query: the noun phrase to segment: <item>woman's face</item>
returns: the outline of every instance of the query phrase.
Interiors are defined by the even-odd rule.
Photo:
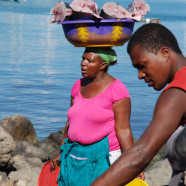
[[[84,53],[82,57],[81,66],[81,72],[83,77],[89,78],[93,78],[97,76],[97,74],[101,72],[102,60],[96,53],[87,52],[89,53]]]

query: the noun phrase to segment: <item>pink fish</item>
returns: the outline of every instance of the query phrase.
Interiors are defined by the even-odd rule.
[[[56,3],[53,7],[50,12],[50,15],[55,15],[55,17],[49,22],[52,23],[62,21],[63,21],[68,17],[72,15],[72,11],[67,3],[65,3],[60,1]],[[67,8],[68,7],[70,8]]]
[[[139,21],[141,20],[143,16],[147,14],[150,10],[150,8],[149,4],[148,4],[143,0],[134,0],[134,1],[130,3],[128,7],[126,8],[131,15],[132,17],[132,19]]]
[[[87,16],[91,19],[91,17],[95,17],[100,19],[101,17],[99,16],[97,3],[91,0],[74,0],[69,6],[71,7],[74,12],[73,13],[73,14],[78,12],[78,13],[82,13],[81,15],[82,17],[83,15],[85,20]],[[77,19],[75,18],[76,14],[75,14],[74,19]],[[83,20],[83,17],[82,18]]]
[[[146,15],[150,10],[150,6],[143,0],[134,0],[130,3],[126,9],[124,8],[120,5],[114,2],[109,2],[105,3],[99,13],[97,3],[91,0],[75,0],[71,2],[73,3],[68,4],[60,1],[54,5],[54,6],[51,10],[50,14],[55,16],[51,21],[51,23],[67,20],[72,20],[101,19],[126,19],[124,18],[132,19],[138,21],[140,21],[144,15]]]
[[[100,15],[101,16],[105,19],[114,19],[112,18],[116,19],[116,18],[118,19],[131,18],[131,14],[124,8],[120,5],[114,2],[108,2],[104,4],[101,10]]]

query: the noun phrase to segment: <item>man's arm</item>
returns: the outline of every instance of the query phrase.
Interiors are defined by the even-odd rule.
[[[126,184],[136,177],[141,171],[143,171],[162,146],[168,139],[177,128],[181,120],[186,112],[186,93],[182,90],[175,88],[171,88],[162,93],[159,98],[156,105],[154,112],[153,118],[148,127],[136,144],[122,154],[120,158],[104,173],[91,184],[93,186],[117,186]]]

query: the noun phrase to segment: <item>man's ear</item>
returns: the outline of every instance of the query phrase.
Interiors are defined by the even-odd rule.
[[[108,64],[106,62],[102,61],[100,69],[103,70],[106,68],[107,68]]]
[[[166,47],[162,47],[160,50],[161,53],[163,57],[167,59],[168,57],[169,59],[170,53],[170,48]]]

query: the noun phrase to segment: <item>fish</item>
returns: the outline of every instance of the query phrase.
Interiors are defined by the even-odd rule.
[[[71,15],[72,17],[72,12],[73,12],[68,3],[65,3],[61,1],[60,1],[56,3],[52,8],[50,12],[50,15],[54,15],[56,16],[52,19],[51,19],[50,23],[53,23],[63,21],[69,19],[70,19]]]
[[[143,0],[135,0],[131,2],[126,9],[131,15],[131,17],[132,19],[137,21],[141,21],[144,16],[150,11],[150,7],[149,4],[148,4]]]
[[[131,14],[123,7],[119,4],[114,2],[108,2],[104,4],[100,11],[100,16],[104,18],[102,19],[118,19],[131,18]]]
[[[74,20],[81,19],[79,20],[88,19],[92,19],[96,18],[98,19],[102,19],[99,14],[98,7],[97,3],[91,0],[75,0],[71,2],[69,6],[70,6],[73,11],[73,16]]]
[[[99,11],[97,3],[91,0],[73,0],[70,4],[60,1],[56,3],[53,7],[50,12],[51,15],[55,15],[55,17],[50,21],[51,23],[70,20],[91,20],[112,19],[123,19],[127,18],[128,19],[132,19],[137,21],[141,21],[144,16],[150,11],[150,6],[143,0],[134,0],[125,8],[119,4],[114,2],[106,2]]]

